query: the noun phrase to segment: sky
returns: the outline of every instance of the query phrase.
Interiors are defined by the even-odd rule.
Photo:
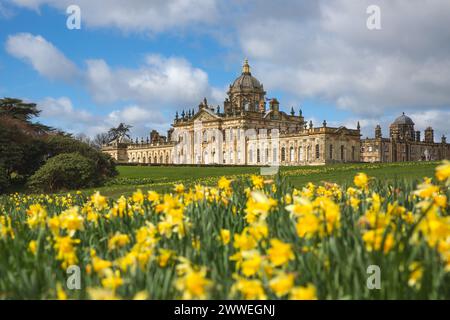
[[[390,123],[404,112],[414,120],[417,131],[433,126],[436,140],[450,133],[450,0],[304,0],[107,0],[0,0],[0,97],[14,97],[37,103],[42,112],[39,121],[74,134],[82,133],[89,136],[104,132],[122,122],[132,125],[132,136],[145,138],[153,128],[164,132],[169,129],[176,111],[194,109],[205,96],[211,104],[222,105],[229,85],[240,75],[244,59],[248,58],[254,76],[262,82],[269,98],[276,97],[285,112],[302,109],[305,119],[319,125],[325,120],[332,126],[356,127],[357,121],[361,123],[363,137],[374,135],[374,126],[380,124],[386,137]],[[66,22],[69,17],[65,10],[71,5],[78,5],[81,15],[81,29],[69,29]],[[380,30],[369,30],[367,7],[374,4],[380,8]]]

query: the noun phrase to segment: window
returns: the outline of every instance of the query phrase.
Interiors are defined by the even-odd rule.
[[[299,147],[299,161],[303,161],[303,148],[301,147]]]
[[[269,149],[267,148],[265,148],[265,162],[266,164],[269,160]]]
[[[341,160],[344,161],[344,145],[341,145]]]
[[[355,159],[355,146],[352,146],[352,161],[356,160]]]
[[[319,144],[316,144],[315,149],[316,159],[319,159],[320,157],[320,149]]]
[[[282,147],[281,150],[281,160],[283,163],[286,159],[286,152],[285,147]]]
[[[257,152],[257,163],[260,163],[261,162],[260,155],[260,150],[258,147]]]
[[[332,161],[333,157],[333,145],[330,145],[329,148],[329,157]]]
[[[292,145],[290,148],[290,161],[293,162],[295,161],[295,153],[294,148]]]
[[[249,162],[252,163],[253,161],[253,151],[250,147],[249,152]]]

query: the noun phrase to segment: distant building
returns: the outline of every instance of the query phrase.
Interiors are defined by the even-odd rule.
[[[214,164],[233,165],[321,165],[333,163],[360,162],[381,162],[442,159],[449,156],[449,145],[445,143],[439,144],[432,143],[432,130],[425,133],[425,142],[411,144],[417,137],[412,120],[405,116],[398,118],[391,127],[391,139],[381,138],[381,128],[377,127],[375,139],[366,139],[361,141],[359,122],[355,130],[344,127],[329,127],[325,121],[317,127],[311,122],[306,122],[300,109],[297,115],[292,107],[290,114],[281,111],[277,98],[267,98],[263,85],[251,73],[247,59],[243,66],[241,75],[230,85],[223,107],[210,105],[206,98],[194,109],[177,112],[172,127],[164,137],[153,129],[149,137],[127,143],[121,143],[114,141],[103,147],[103,151],[121,163],[166,164],[197,164],[210,165]]]
[[[446,137],[442,135],[441,142],[434,142],[434,130],[430,127],[426,128],[424,134],[424,138],[421,140],[421,132],[414,129],[414,121],[403,113],[401,116],[396,119],[390,126],[390,131],[389,138],[382,138],[381,126],[377,125],[375,129],[375,138],[366,138],[361,141],[361,160],[364,162],[392,162],[415,161],[430,161],[446,159],[450,158],[450,145],[446,141]]]

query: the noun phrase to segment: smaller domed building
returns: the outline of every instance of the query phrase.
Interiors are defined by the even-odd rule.
[[[420,131],[415,131],[415,124],[412,119],[404,113],[395,119],[389,128],[389,137],[385,138],[382,137],[382,131],[380,125],[377,125],[375,129],[375,138],[366,138],[361,141],[361,160],[364,162],[392,162],[415,161],[432,161],[446,159],[450,158],[450,144],[447,144],[445,136],[442,136],[440,142],[434,142],[434,132],[431,127],[425,128],[424,137],[422,140]]]

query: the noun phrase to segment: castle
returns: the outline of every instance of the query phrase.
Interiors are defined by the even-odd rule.
[[[382,138],[380,125],[375,129],[375,139],[361,139],[359,122],[355,129],[328,126],[326,121],[316,127],[311,121],[307,124],[300,109],[297,115],[292,107],[290,114],[281,111],[277,98],[267,99],[263,85],[251,73],[247,59],[242,68],[242,73],[230,86],[222,108],[209,105],[206,98],[201,102],[196,110],[177,112],[171,128],[164,137],[153,129],[148,138],[129,142],[115,140],[104,146],[102,151],[111,155],[118,163],[164,164],[239,165],[321,165],[333,163],[368,162],[423,161],[446,159],[450,157],[450,147],[443,136],[441,143],[434,143],[433,129],[427,128],[424,141],[420,141],[420,132],[414,131],[414,122],[404,114],[395,120],[390,129],[390,138]]]

